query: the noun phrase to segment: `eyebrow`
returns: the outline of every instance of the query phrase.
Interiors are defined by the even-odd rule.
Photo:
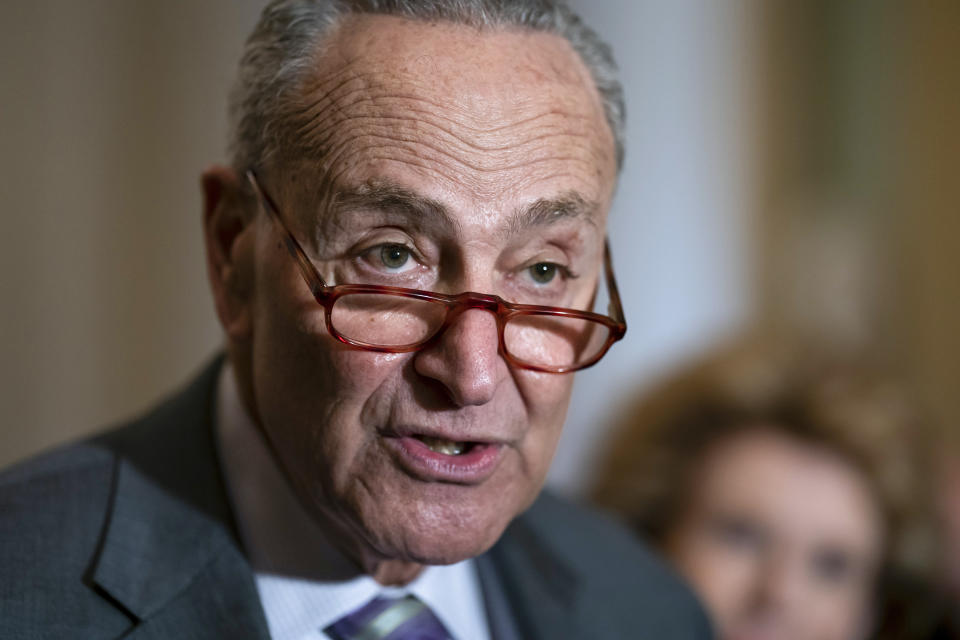
[[[391,182],[378,180],[366,182],[358,187],[338,192],[333,209],[338,212],[360,209],[373,209],[379,212],[399,217],[406,221],[413,220],[419,226],[427,228],[441,228],[446,231],[456,231],[460,226],[449,214],[448,210],[442,203],[424,196]]]
[[[599,209],[599,204],[588,201],[576,192],[570,191],[556,198],[540,199],[530,205],[519,208],[511,214],[506,230],[508,234],[516,234],[540,227],[548,226],[564,220],[573,219],[585,219],[592,227],[597,227],[596,213]]]
[[[397,216],[406,221],[414,220],[420,227],[456,232],[461,228],[446,206],[438,201],[386,180],[367,181],[358,187],[340,191],[337,195],[333,207],[335,211],[342,212],[359,209],[373,209],[391,216]],[[599,208],[598,204],[587,200],[578,193],[571,191],[554,198],[542,198],[529,205],[520,207],[511,213],[503,230],[496,235],[515,235],[540,227],[545,227],[568,219],[585,219],[592,227],[597,227],[596,213]]]

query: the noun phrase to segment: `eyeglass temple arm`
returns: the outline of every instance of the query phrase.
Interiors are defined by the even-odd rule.
[[[304,278],[307,282],[315,297],[328,287],[309,259],[299,242],[281,218],[278,208],[270,196],[261,188],[253,170],[246,170],[246,176],[254,191],[261,205],[266,211],[268,215],[277,226],[284,236],[287,250],[295,260]]]
[[[609,238],[605,238],[605,272],[609,295],[608,314],[616,321],[626,326],[626,322],[619,292],[614,275],[612,265],[612,255],[610,247]]]

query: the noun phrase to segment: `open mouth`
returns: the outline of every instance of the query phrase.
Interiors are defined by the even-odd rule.
[[[433,452],[449,456],[459,456],[470,452],[474,447],[476,443],[468,442],[461,442],[448,440],[427,436],[419,436],[413,436],[423,443]]]
[[[382,442],[395,454],[397,463],[408,473],[421,480],[432,482],[448,482],[471,485],[484,482],[497,470],[506,450],[506,445],[495,441],[474,440],[470,441],[462,441],[442,436],[438,433],[412,433],[408,432],[385,437]]]

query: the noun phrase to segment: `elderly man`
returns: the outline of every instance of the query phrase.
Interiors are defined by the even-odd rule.
[[[705,619],[685,589],[629,536],[594,515],[539,493],[564,421],[575,370],[594,364],[626,330],[605,245],[606,219],[622,154],[622,97],[607,50],[567,8],[549,0],[280,0],[268,6],[247,44],[232,102],[232,165],[211,167],[202,178],[209,278],[228,353],[182,393],[136,423],[9,470],[0,481],[0,636],[110,638],[698,638],[707,635]],[[601,285],[610,291],[608,316],[590,311]]]

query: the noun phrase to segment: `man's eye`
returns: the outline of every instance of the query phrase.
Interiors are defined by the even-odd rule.
[[[381,246],[379,253],[382,264],[388,268],[396,270],[405,267],[411,258],[411,251],[402,245],[391,244]]]
[[[540,262],[528,268],[532,278],[537,284],[546,284],[552,281],[556,276],[559,266],[553,263]]]

